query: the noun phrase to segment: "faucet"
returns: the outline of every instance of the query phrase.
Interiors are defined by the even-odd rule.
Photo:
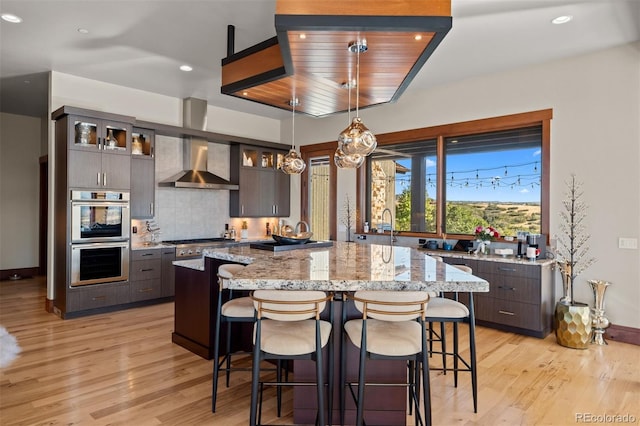
[[[305,231],[307,232],[311,232],[309,225],[306,221],[300,221],[295,225],[294,232],[296,235],[299,234],[300,230],[300,226],[301,224],[305,225]]]
[[[388,212],[390,217],[390,243],[393,247],[393,243],[397,241],[396,237],[394,236],[393,227],[393,216],[392,212],[389,208],[385,208],[382,213],[381,216],[381,220],[384,220],[385,213]]]

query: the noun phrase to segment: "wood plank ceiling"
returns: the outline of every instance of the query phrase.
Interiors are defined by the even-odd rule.
[[[276,7],[275,23],[277,36],[237,53],[232,53],[222,61],[222,93],[291,111],[289,102],[294,96],[300,101],[295,111],[319,117],[349,110],[349,92],[347,82],[356,80],[357,54],[348,50],[350,43],[366,41],[369,50],[360,54],[359,93],[359,108],[396,101],[451,28],[450,0],[359,0],[346,3],[349,8],[345,9],[344,2],[329,1],[323,2],[304,0],[279,0]],[[351,90],[351,110],[356,107],[356,88]]]

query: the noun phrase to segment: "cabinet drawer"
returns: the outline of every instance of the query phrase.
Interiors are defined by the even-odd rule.
[[[520,302],[538,305],[540,304],[540,283],[536,281],[525,279],[510,279],[506,277],[500,277],[492,282],[491,292],[490,293],[493,297],[504,300]]]
[[[160,298],[161,296],[161,287],[159,279],[151,279],[147,280],[137,281],[130,283],[130,298],[132,302],[144,300]]]
[[[478,274],[473,274],[483,277],[488,274],[497,275],[504,277],[527,278],[539,280],[541,267],[536,265],[530,265],[514,263],[500,262],[479,261],[477,263],[477,267],[474,271]]]
[[[134,261],[143,260],[156,259],[160,259],[162,251],[161,249],[146,249],[142,250],[131,250],[131,260]]]
[[[540,306],[517,302],[491,298],[487,298],[476,304],[476,318],[482,320],[515,327],[538,331],[542,330],[541,319]]]
[[[78,311],[104,307],[122,304],[129,302],[129,283],[124,284],[112,285],[111,284],[95,285],[78,289],[69,289],[67,293],[67,311]]]
[[[161,260],[159,255],[157,259],[152,259],[137,261],[131,263],[130,277],[130,281],[136,281],[153,279],[157,279],[161,277]],[[160,253],[158,251],[158,256]]]

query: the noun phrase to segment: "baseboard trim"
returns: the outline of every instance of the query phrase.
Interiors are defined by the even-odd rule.
[[[52,299],[45,298],[45,311],[49,313],[54,313],[54,300]]]
[[[28,268],[20,268],[12,269],[0,270],[0,280],[18,280],[24,278],[31,278],[38,275],[39,267],[30,267]]]
[[[604,336],[606,340],[616,341],[640,346],[640,329],[636,328],[611,324],[607,329]]]

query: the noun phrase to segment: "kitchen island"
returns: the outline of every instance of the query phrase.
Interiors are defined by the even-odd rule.
[[[489,292],[489,284],[486,280],[463,272],[452,266],[436,260],[415,248],[335,242],[329,247],[272,252],[242,246],[205,250],[202,259],[176,261],[176,321],[173,341],[207,358],[211,359],[215,313],[219,293],[217,283],[217,268],[223,263],[239,263],[247,266],[228,281],[229,288],[241,291],[260,289],[306,290],[311,289],[334,292],[338,294],[364,289],[409,291],[420,290],[439,292]],[[367,391],[367,412],[376,411],[367,417],[367,424],[402,425],[406,424],[406,388],[372,388]],[[392,380],[402,384],[406,378],[406,366],[405,362],[374,360],[368,370],[367,381],[380,382]],[[297,424],[312,423],[315,416],[315,393],[307,389],[294,390],[294,420]],[[314,381],[314,367],[311,361],[295,361],[294,374],[296,381]],[[233,349],[251,350],[251,327],[233,331]],[[350,344],[347,353],[348,370],[357,370],[357,350]],[[340,324],[336,324],[334,331],[334,348],[340,348]],[[347,422],[351,420],[354,408],[351,400],[347,398]],[[334,395],[334,420],[338,419],[338,391]],[[342,302],[339,298],[334,305],[334,312],[340,312]],[[351,305],[348,309],[350,316],[358,315]],[[355,375],[349,372],[347,380],[355,380]],[[197,328],[200,336],[193,336]],[[195,341],[199,353],[193,349]]]

